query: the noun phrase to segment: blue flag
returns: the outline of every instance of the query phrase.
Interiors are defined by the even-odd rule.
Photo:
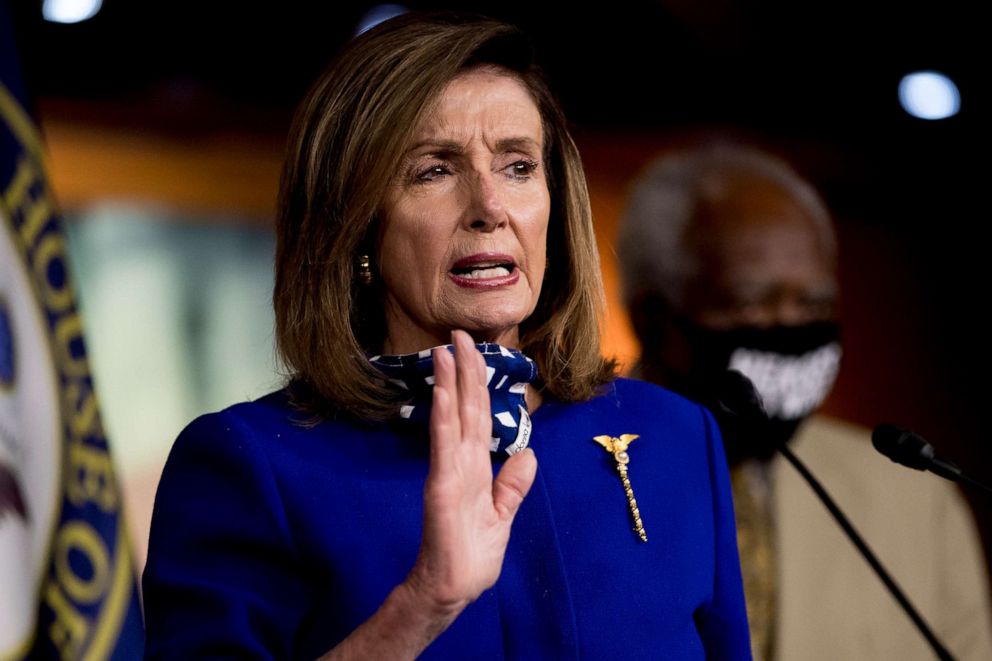
[[[143,633],[135,577],[120,496],[94,393],[66,257],[66,248],[57,208],[45,174],[41,141],[25,102],[6,3],[0,0],[0,659],[134,659],[142,655]]]

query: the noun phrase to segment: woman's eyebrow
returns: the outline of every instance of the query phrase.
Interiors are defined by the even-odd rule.
[[[406,150],[406,154],[410,155],[427,147],[431,148],[431,153],[459,154],[465,150],[464,144],[451,140],[428,138],[415,143]],[[541,151],[541,145],[532,138],[523,136],[515,137],[500,138],[496,143],[494,151],[498,152],[519,151]]]
[[[432,153],[461,153],[464,149],[464,145],[458,142],[452,140],[432,139],[427,139],[416,142],[406,150],[406,154],[409,155],[426,147],[430,147]]]
[[[497,141],[495,151],[499,152],[516,151],[541,151],[541,146],[535,139],[528,137],[510,137],[501,139]]]

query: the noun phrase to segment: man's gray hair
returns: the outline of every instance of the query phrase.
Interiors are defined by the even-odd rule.
[[[686,246],[685,238],[702,202],[718,195],[729,177],[740,175],[762,178],[781,188],[805,211],[817,227],[824,248],[833,256],[836,252],[836,240],[831,219],[825,204],[812,186],[798,175],[785,161],[752,147],[723,144],[671,152],[652,162],[634,184],[621,220],[618,254],[625,303],[629,306],[640,293],[659,293],[676,308],[683,307],[686,284],[698,275],[698,255]]]

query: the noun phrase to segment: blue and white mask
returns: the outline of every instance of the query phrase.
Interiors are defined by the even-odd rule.
[[[475,345],[485,359],[492,416],[492,452],[505,452],[510,456],[528,446],[532,427],[524,396],[527,385],[537,378],[537,364],[520,352],[494,343],[483,343]],[[400,407],[400,418],[428,426],[430,418],[434,383],[433,348],[415,353],[403,355],[382,355],[370,357],[370,362],[392,382],[410,392],[410,402]],[[454,353],[454,345],[444,345],[446,349]]]

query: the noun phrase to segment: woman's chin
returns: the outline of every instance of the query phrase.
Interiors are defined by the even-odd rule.
[[[517,347],[519,335],[518,328],[532,313],[536,305],[528,288],[523,296],[521,291],[490,292],[485,295],[457,296],[453,291],[445,291],[442,296],[435,299],[424,297],[434,303],[418,310],[419,314],[412,314],[401,305],[387,303],[387,324],[389,328],[388,339],[383,348],[384,353],[409,353],[449,343],[451,330],[463,330],[469,333],[476,343],[491,342],[513,348]]]
[[[519,334],[518,327],[522,319],[469,316],[465,315],[436,321],[429,326],[410,324],[397,324],[393,326],[381,349],[382,353],[402,355],[421,351],[450,343],[452,330],[461,330],[467,332],[475,343],[495,343],[511,348],[519,348],[518,343]]]
[[[526,319],[526,315],[519,313],[512,314],[489,314],[483,317],[476,315],[469,315],[460,320],[455,320],[451,327],[467,331],[476,343],[488,342],[501,344],[505,346],[515,346],[519,337],[518,330],[520,324]]]
[[[468,295],[455,296],[450,299],[449,314],[445,315],[454,328],[461,328],[470,332],[477,342],[493,340],[480,340],[476,336],[491,338],[504,336],[508,333],[515,335],[519,325],[528,318],[533,311],[536,303],[530,290],[519,283],[514,287],[483,292],[475,291]]]
[[[463,315],[454,316],[450,323],[451,328],[457,328],[468,332],[476,342],[493,342],[507,346],[516,345],[520,326],[529,317],[532,310],[528,307],[524,308],[518,304],[500,306],[497,301],[490,305],[479,306]]]
[[[514,346],[518,337],[518,326],[496,328],[488,325],[475,327],[467,326],[462,327],[473,339],[477,343],[492,343],[501,344],[505,346]]]

